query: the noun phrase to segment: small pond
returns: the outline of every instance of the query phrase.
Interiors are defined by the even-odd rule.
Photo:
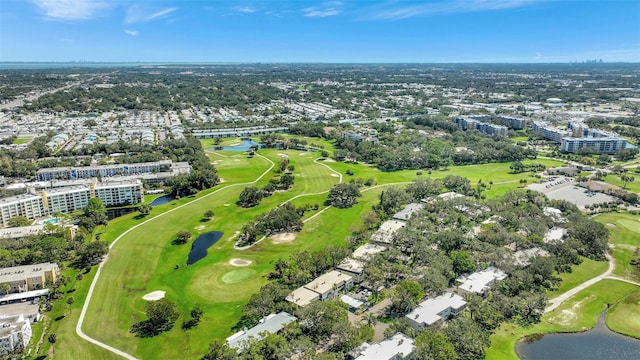
[[[192,247],[187,260],[187,265],[190,265],[205,257],[206,257],[208,248],[217,242],[222,236],[224,232],[216,231],[206,233],[202,234],[195,239],[192,245]]]
[[[260,148],[261,144],[249,139],[242,139],[242,144],[240,145],[223,147],[222,150],[229,151],[247,151],[252,147],[256,148]]]
[[[157,206],[162,205],[168,203],[174,199],[172,196],[168,195],[164,195],[153,200],[150,205],[153,206]]]
[[[635,360],[640,358],[640,340],[635,339],[618,334],[608,329],[605,323],[605,314],[603,313],[599,318],[596,326],[591,330],[580,333],[563,333],[532,336],[518,342],[516,346],[516,352],[521,359],[532,360],[565,359],[596,360]]]

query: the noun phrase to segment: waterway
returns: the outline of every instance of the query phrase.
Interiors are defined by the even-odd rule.
[[[206,257],[208,248],[214,244],[219,241],[223,234],[223,232],[217,231],[213,231],[202,234],[195,239],[192,245],[192,247],[187,260],[187,265],[190,265],[205,257]]]
[[[261,144],[249,139],[242,139],[242,144],[240,145],[223,147],[222,150],[229,151],[247,151],[251,148],[260,148]]]
[[[153,200],[150,205],[153,206],[157,206],[162,205],[168,203],[174,199],[172,196],[168,195],[164,195]]]
[[[549,360],[553,359],[574,360],[635,360],[640,359],[640,341],[614,332],[608,329],[605,323],[605,312],[599,318],[597,324],[593,329],[579,333],[562,333],[533,336],[528,337],[517,343],[516,350],[519,357],[524,360]]]

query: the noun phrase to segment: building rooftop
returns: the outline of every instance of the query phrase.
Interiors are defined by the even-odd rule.
[[[335,270],[333,270],[318,277],[306,285],[305,286],[306,288],[314,291],[320,294],[323,294],[331,290],[336,286],[339,286],[344,283],[353,279],[351,276],[340,272]]]
[[[351,308],[355,308],[356,309],[361,307],[361,306],[365,303],[352,297],[347,295],[342,295],[340,298],[340,300],[350,306]]]
[[[369,344],[365,342],[357,351],[359,352],[359,356],[354,359],[356,360],[387,360],[404,359],[414,351],[414,340],[401,333],[398,333],[391,337],[377,344]],[[398,358],[398,354],[403,357]]]
[[[58,265],[54,263],[42,263],[38,264],[18,266],[14,267],[0,269],[0,283],[6,283],[11,282],[18,281],[42,275],[45,272],[54,270],[58,271]]]
[[[437,195],[437,198],[447,201],[459,198],[463,198],[466,196],[465,195],[457,193],[458,192],[448,192]]]
[[[0,204],[6,204],[17,203],[21,201],[35,200],[40,199],[40,196],[34,194],[28,193],[24,194],[23,194],[2,198],[0,198]]]
[[[44,223],[38,225],[24,226],[20,227],[4,228],[0,229],[0,239],[15,239],[30,236],[37,235],[43,231],[45,227]]]
[[[459,295],[454,293],[446,293],[435,298],[429,298],[420,303],[418,307],[405,316],[408,318],[416,322],[431,325],[441,320],[442,318],[441,314],[446,310],[450,308],[457,310],[461,309],[466,305],[466,301]]]
[[[400,211],[393,215],[393,219],[406,221],[415,213],[421,210],[424,206],[424,204],[418,203],[411,203],[407,205],[406,205],[404,209]]]
[[[350,258],[346,258],[336,267],[339,271],[340,270],[357,274],[361,274],[363,272],[365,265],[363,262],[357,259]]]
[[[260,320],[259,324],[250,329],[246,329],[238,332],[225,339],[231,348],[235,348],[241,350],[246,346],[245,343],[251,339],[259,340],[263,338],[263,333],[276,333],[289,323],[297,320],[296,317],[286,312],[281,312],[277,314],[272,314]]]
[[[554,241],[563,241],[564,236],[566,233],[566,229],[562,228],[555,227],[551,229],[545,234],[543,241],[547,243]]]
[[[319,298],[319,294],[316,292],[308,289],[303,286],[291,292],[286,298],[286,300],[295,304],[301,307],[304,307],[308,305],[312,302],[317,300]]]
[[[376,232],[372,234],[371,239],[372,241],[385,244],[390,244],[392,241],[394,233],[399,229],[405,226],[406,223],[404,221],[392,220],[384,221]]]
[[[3,317],[0,317],[0,337],[3,337],[12,333],[21,328],[27,320],[26,321],[21,313],[20,315],[15,315]]]
[[[40,290],[35,290],[17,293],[6,294],[4,295],[0,295],[0,303],[5,302],[14,302],[12,301],[27,299],[32,298],[36,298],[50,294],[50,289],[38,289]]]
[[[469,292],[473,292],[479,294],[483,293],[495,280],[504,280],[508,275],[501,270],[494,267],[490,267],[484,270],[476,272],[463,279],[463,283],[458,288]]]
[[[368,259],[374,255],[381,252],[385,251],[387,249],[385,246],[368,243],[359,247],[355,250],[351,256],[355,259]]]

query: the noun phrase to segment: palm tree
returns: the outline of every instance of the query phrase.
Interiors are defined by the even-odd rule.
[[[377,317],[374,313],[368,312],[363,315],[362,320],[364,320],[368,326],[375,327],[375,326],[378,322],[378,318]]]

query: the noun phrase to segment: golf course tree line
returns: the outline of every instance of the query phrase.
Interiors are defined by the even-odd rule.
[[[201,143],[192,136],[187,135],[184,140],[174,140],[161,150],[168,152],[172,160],[177,161],[187,161],[192,167],[192,172],[188,174],[180,174],[168,180],[165,185],[171,188],[170,194],[175,197],[188,196],[193,195],[202,190],[208,189],[218,184],[219,180],[216,169],[211,163],[203,151]],[[164,150],[167,148],[171,150]]]
[[[290,189],[294,185],[295,178],[291,173],[287,172],[278,177],[271,178],[267,184],[261,189],[253,186],[245,187],[239,197],[237,205],[246,208],[257,206],[264,197],[271,196],[276,190],[283,191]]]
[[[496,162],[506,162],[536,158],[535,150],[515,145],[512,141],[505,137],[488,137],[473,131],[463,131],[455,127],[451,127],[452,121],[445,118],[434,117],[435,127],[423,127],[417,126],[413,129],[406,129],[399,132],[393,127],[377,126],[377,141],[357,141],[347,137],[338,137],[334,140],[337,149],[332,156],[339,161],[359,161],[373,164],[383,171],[392,171],[408,169],[434,169],[445,168],[451,164],[458,165],[478,164]],[[426,135],[417,130],[436,130],[447,133],[440,137]]]
[[[281,233],[296,232],[302,230],[303,225],[302,218],[305,212],[310,206],[297,207],[290,203],[285,203],[264,214],[259,216],[251,222],[243,226],[237,245],[240,246],[246,246],[254,243],[262,236],[268,236]]]

